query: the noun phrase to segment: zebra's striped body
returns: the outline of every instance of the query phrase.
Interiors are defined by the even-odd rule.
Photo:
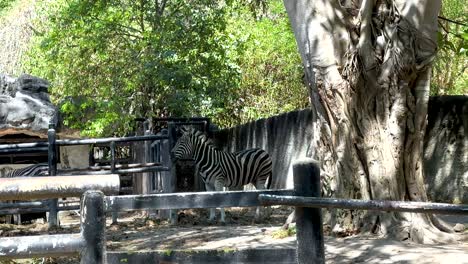
[[[5,172],[4,177],[8,178],[15,177],[20,177],[25,176],[23,177],[38,176],[47,176],[48,174],[48,164],[46,163],[39,163],[22,168],[18,169],[12,169],[8,171]]]
[[[5,168],[2,169],[2,174],[1,176],[6,178],[19,177],[47,176],[48,174],[48,164],[46,163],[40,163],[17,169]],[[32,213],[27,215],[33,218],[31,219],[41,218],[45,218],[46,214],[44,213]],[[22,218],[20,214],[16,215],[14,215],[15,220],[19,225],[22,221]],[[11,222],[11,215],[7,221],[7,222]]]
[[[270,188],[272,173],[272,162],[268,153],[261,149],[250,149],[234,153],[230,153],[219,150],[212,146],[204,134],[198,131],[186,131],[183,135],[177,142],[172,152],[176,159],[194,159],[205,184],[207,191],[221,191],[225,187],[240,187],[251,183],[258,189]],[[224,212],[222,209],[221,214],[221,221],[224,222]],[[209,217],[214,219],[214,210]],[[259,209],[255,217],[259,218]]]

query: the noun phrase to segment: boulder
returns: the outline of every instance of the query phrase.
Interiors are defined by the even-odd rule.
[[[453,228],[455,232],[463,232],[466,228],[464,224],[457,223],[454,227],[455,228]]]
[[[49,123],[57,124],[57,109],[50,101],[48,92],[49,84],[46,80],[26,74],[16,78],[6,75],[0,74],[0,136],[11,134],[21,134],[34,135],[43,134],[48,128]]]

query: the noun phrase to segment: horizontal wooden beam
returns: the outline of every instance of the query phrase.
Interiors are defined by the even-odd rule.
[[[115,174],[103,175],[98,177],[94,176],[79,175],[69,176],[28,177],[4,178],[0,178],[0,200],[20,200],[41,199],[71,197],[79,197],[87,190],[100,190],[107,194],[114,194],[118,193],[120,185],[119,175]]]
[[[63,139],[65,140],[58,140],[57,139],[56,144],[60,146],[81,145],[98,144],[114,142],[118,143],[121,142],[147,141],[150,141],[168,139],[168,136],[146,135],[148,136],[121,137],[105,138],[84,139],[74,140]]]
[[[165,118],[154,118],[153,120],[157,121],[158,122],[188,122],[205,121],[210,122],[210,118],[200,117],[191,117],[187,118],[183,117],[167,117]]]
[[[20,208],[4,209],[0,209],[0,215],[6,215],[21,214],[38,213],[47,212],[50,210],[49,207],[35,207],[33,208]],[[67,206],[57,207],[57,211],[69,211],[80,210],[80,205],[73,205],[71,206]]]
[[[468,205],[458,205],[442,203],[418,202],[399,201],[381,200],[366,200],[348,199],[326,198],[305,197],[299,196],[283,196],[271,194],[263,194],[259,196],[260,201],[265,205],[284,205],[304,207],[329,208],[354,209],[368,210],[391,211],[411,212],[420,213],[447,214],[468,215]]]
[[[169,250],[147,251],[117,252],[107,252],[108,264],[127,263],[182,263],[186,264],[215,263],[233,264],[234,263],[249,263],[290,264],[296,264],[296,248],[269,248],[247,249],[234,249],[224,248],[226,249],[212,250]]]
[[[262,206],[258,199],[260,194],[289,195],[293,194],[293,190],[255,190],[253,191],[240,191],[218,192],[199,192],[175,193],[144,195],[112,196],[105,197],[106,209],[108,211],[123,211],[146,210],[169,209],[205,208],[236,207],[243,207]]]
[[[122,169],[141,168],[148,167],[161,166],[164,164],[160,163],[156,163],[152,162],[154,163],[139,163],[121,164],[117,164],[115,165],[115,169]],[[112,166],[108,165],[104,165],[102,166],[92,166],[83,168],[69,169],[63,169],[60,171],[66,172],[70,171],[74,172],[81,171],[86,171],[91,170],[89,171],[102,170],[110,170]]]
[[[1,202],[0,205],[0,210],[7,209],[12,209],[16,208],[20,209],[25,208],[38,208],[47,207],[48,205],[47,201],[34,201],[30,202],[26,202],[10,203],[5,203]]]
[[[169,167],[165,166],[151,166],[149,167],[130,168],[126,169],[117,169],[113,171],[109,170],[95,170],[85,171],[63,170],[58,170],[58,174],[66,176],[66,175],[71,176],[72,176],[77,173],[81,174],[82,175],[99,175],[120,174],[141,173],[150,172],[165,171],[169,171],[170,169]]]
[[[77,255],[84,246],[84,240],[80,234],[69,234],[63,235],[45,235],[35,236],[13,237],[0,238],[0,259],[24,258],[47,257],[70,255]]]
[[[0,153],[3,154],[12,154],[20,153],[39,152],[46,152],[48,151],[48,147],[30,147],[28,148],[8,148],[0,149]]]
[[[46,150],[47,152],[48,142],[33,142],[31,143],[27,143],[9,144],[1,144],[0,146],[0,150],[4,150],[19,149],[23,148],[27,149],[36,148],[46,148]]]

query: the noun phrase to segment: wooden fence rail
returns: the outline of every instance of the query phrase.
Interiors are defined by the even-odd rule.
[[[294,190],[254,190],[250,191],[211,192],[168,193],[145,195],[137,195],[109,196],[105,197],[106,211],[126,211],[149,210],[172,209],[210,208],[231,207],[253,207],[262,205],[258,198],[261,194],[272,195],[294,195]]]
[[[78,234],[56,235],[27,236],[19,237],[10,237],[0,238],[0,259],[25,258],[76,255],[81,255],[81,264],[90,264],[107,263],[107,259],[105,245],[105,229],[104,194],[100,191],[87,191],[82,200],[81,211],[81,232]]]
[[[118,174],[113,174],[109,175],[104,175],[100,177],[86,176],[79,175],[71,176],[63,176],[31,177],[0,178],[0,200],[20,200],[43,199],[67,197],[79,197],[87,190],[101,190],[108,194],[113,194],[118,193],[120,185],[120,180]]]
[[[443,203],[419,202],[394,201],[384,200],[368,200],[348,199],[326,198],[295,196],[286,196],[266,194],[262,194],[258,196],[260,201],[263,205],[283,205],[307,207],[318,208],[335,208],[361,210],[395,211],[405,212],[438,214],[461,215],[468,215],[468,205],[459,205]]]
[[[244,207],[257,206],[263,204],[283,204],[296,206],[297,245],[295,260],[299,263],[325,263],[321,208],[326,207],[389,211],[393,210],[410,212],[468,214],[467,205],[457,205],[426,203],[414,203],[391,201],[362,201],[325,198],[317,198],[320,194],[320,173],[318,164],[310,160],[304,160],[293,165],[294,181],[294,190],[272,190],[221,192],[188,193],[120,196],[112,196],[106,197],[99,191],[87,191],[82,199],[81,214],[81,234],[52,236],[50,241],[46,236],[41,236],[42,242],[35,237],[31,239],[24,238],[0,238],[0,257],[6,258],[55,255],[81,252],[81,263],[107,263],[107,255],[105,245],[105,212],[142,210],[195,208],[232,207]],[[235,256],[244,258],[242,262],[259,261],[255,248],[247,253],[240,253]],[[266,253],[262,250],[262,259],[269,259],[277,252],[273,249]],[[225,254],[225,256],[210,256],[220,261],[224,258],[234,259],[234,255]],[[204,258],[203,252],[197,255],[180,255],[194,259]],[[53,247],[49,242],[54,240],[61,247]],[[152,258],[160,258],[153,254]],[[23,249],[31,247],[30,251]]]

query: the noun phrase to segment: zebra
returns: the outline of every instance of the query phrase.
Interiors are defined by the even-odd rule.
[[[48,164],[46,163],[38,163],[40,164],[36,164],[28,166],[23,168],[6,170],[4,175],[3,176],[3,177],[8,178],[16,177],[20,177],[25,176],[23,177],[38,176],[48,176]]]
[[[254,184],[257,189],[269,189],[272,181],[272,160],[267,152],[258,148],[245,150],[234,153],[229,153],[215,148],[205,134],[199,131],[182,129],[184,134],[179,138],[170,154],[176,159],[194,159],[206,188],[206,191],[222,191],[224,187],[241,187],[250,183]],[[211,208],[209,220],[211,221],[215,220],[215,208]],[[224,208],[221,208],[221,222],[225,223],[225,215]],[[255,218],[258,221],[260,217],[260,208],[257,207]]]
[[[12,169],[14,168],[8,167],[2,168],[2,172],[1,177],[6,178],[20,177],[43,176],[48,176],[48,164],[46,163],[38,163],[40,164],[36,164],[17,169]],[[45,213],[34,213],[30,215],[33,215],[39,217],[45,217]],[[19,214],[15,216],[16,220],[20,225],[21,221],[21,215]]]

